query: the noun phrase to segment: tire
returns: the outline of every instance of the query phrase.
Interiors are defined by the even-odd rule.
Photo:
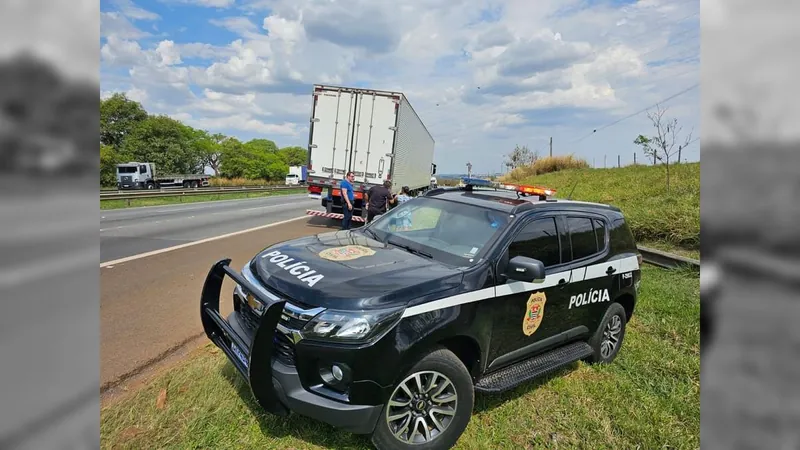
[[[607,364],[612,362],[616,357],[623,343],[626,330],[627,319],[625,309],[618,303],[612,303],[608,308],[595,333],[588,342],[594,351],[594,354],[587,359],[589,363],[600,364]],[[608,344],[606,344],[606,332],[611,332],[613,336],[616,336],[616,341],[610,341],[615,344],[609,353],[607,350]]]
[[[394,449],[399,450],[413,449],[420,450],[431,450],[448,449],[454,446],[466,428],[471,418],[474,401],[474,389],[471,377],[467,369],[458,357],[447,349],[439,348],[430,352],[412,367],[400,380],[387,400],[371,438],[373,445],[380,450]],[[412,444],[405,442],[394,436],[389,426],[389,415],[400,415],[404,412],[390,407],[389,403],[398,394],[408,398],[402,387],[407,382],[413,392],[419,390],[414,388],[417,374],[424,388],[435,374],[436,389],[442,387],[445,391],[434,396],[440,399],[451,397],[454,392],[456,396],[454,413],[446,423],[447,415],[433,415],[445,428],[427,442]],[[409,408],[408,413],[410,417],[409,426],[416,423],[422,432],[422,426],[416,421],[423,417],[414,418]],[[393,428],[401,428],[407,419],[403,418],[392,421]],[[435,429],[431,416],[427,414],[425,423]],[[452,402],[441,403],[446,408],[453,410]],[[418,440],[426,435],[417,433],[413,440]],[[402,433],[406,439],[410,440],[411,432]],[[442,376],[448,378],[451,383],[442,383]]]

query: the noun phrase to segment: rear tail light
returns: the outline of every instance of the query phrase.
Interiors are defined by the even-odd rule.
[[[309,185],[308,190],[311,193],[318,194],[322,192],[322,187],[320,186],[310,186]]]

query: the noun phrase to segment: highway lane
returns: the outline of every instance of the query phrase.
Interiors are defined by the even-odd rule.
[[[183,351],[185,346],[198,345],[197,337],[203,333],[199,313],[200,295],[205,278],[211,266],[220,259],[227,257],[232,259],[231,266],[238,270],[260,250],[274,243],[307,235],[335,230],[335,225],[321,218],[301,217],[297,220],[262,229],[107,266],[100,269],[101,288],[100,326],[102,339],[100,345],[102,388],[125,387],[175,352]],[[222,314],[230,313],[233,282],[226,278],[221,297]],[[199,343],[209,342],[201,339]]]
[[[100,211],[100,259],[101,263],[199,240],[252,228],[303,216],[306,210],[320,208],[319,200],[309,199],[306,194],[298,194],[248,199],[133,208]]]

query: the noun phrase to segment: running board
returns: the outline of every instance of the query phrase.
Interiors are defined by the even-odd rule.
[[[332,219],[343,220],[343,213],[330,213],[319,211],[311,210],[307,210],[306,213],[307,215],[324,217]],[[366,221],[364,217],[353,215],[351,219],[352,222],[362,222],[362,223]]]
[[[578,341],[555,349],[488,374],[482,377],[475,385],[475,391],[494,394],[503,392],[516,387],[530,380],[544,376],[573,363],[591,356],[594,352],[590,346],[584,341]]]

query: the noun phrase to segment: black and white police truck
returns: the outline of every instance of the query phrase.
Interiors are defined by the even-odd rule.
[[[580,360],[596,363],[610,363],[620,351],[627,323],[635,311],[642,259],[622,212],[613,206],[552,198],[555,191],[534,186],[501,184],[479,179],[465,179],[463,188],[436,188],[399,206],[362,228],[320,234],[279,243],[260,251],[240,272],[230,267],[230,259],[222,259],[210,268],[201,296],[201,318],[207,337],[220,348],[243,376],[261,407],[274,414],[298,413],[354,433],[369,434],[376,448],[449,448],[455,444],[470,420],[475,392],[496,394]],[[224,276],[234,279],[233,312],[225,318],[218,312]]]

